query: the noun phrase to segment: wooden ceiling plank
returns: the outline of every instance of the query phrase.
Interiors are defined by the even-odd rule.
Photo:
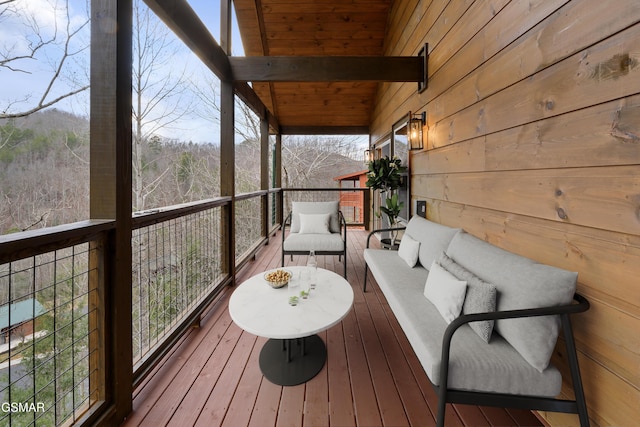
[[[267,31],[264,36],[270,44],[274,40],[297,40],[312,44],[321,43],[326,40],[340,40],[344,41],[353,40],[377,40],[383,43],[383,32],[379,30],[362,29],[357,31],[353,31],[349,33],[345,32],[340,32],[320,30],[300,31],[284,31],[280,32],[274,31]],[[380,50],[380,55],[382,54]]]
[[[325,31],[328,37],[339,36],[342,34],[342,38],[359,31],[369,31],[384,34],[386,26],[386,22],[382,21],[374,22],[356,22],[352,23],[348,22],[331,22],[327,21],[315,22],[297,22],[275,22],[265,23],[265,29],[267,34],[272,33],[311,33],[319,31]]]
[[[371,2],[366,5],[366,9],[362,4],[347,3],[339,4],[334,3],[330,4],[304,3],[296,3],[294,7],[290,4],[274,4],[270,2],[267,6],[263,5],[263,13],[267,14],[282,15],[291,14],[292,8],[297,12],[302,13],[316,13],[321,14],[325,13],[336,14],[343,14],[360,13],[364,10],[369,13],[373,12],[382,13],[386,15],[389,9],[389,2]]]
[[[289,57],[293,56],[302,57],[326,56],[335,57],[382,57],[384,53],[385,33],[392,0],[234,0],[246,55],[250,57],[275,56]],[[319,80],[303,68],[288,70],[287,77],[261,77],[265,80],[250,80],[256,93],[276,116],[281,127],[303,126],[302,134],[324,133],[319,128],[327,126],[331,134],[336,133],[336,127],[368,126],[375,94],[380,82],[414,80],[397,76],[381,76],[381,71],[368,71],[375,76],[365,75],[358,66],[351,66],[330,76],[325,72],[310,71],[320,74]],[[381,65],[366,65],[366,69],[388,71],[397,68],[386,62]],[[296,81],[289,80],[292,73]],[[421,76],[421,67],[416,75]],[[396,69],[393,73],[402,73]],[[238,64],[245,60],[239,59]]]
[[[234,57],[230,58],[233,79],[237,81],[254,82],[336,82],[359,81],[395,82],[416,82],[421,81],[424,72],[422,59],[418,57],[374,57],[356,56],[280,57]]]
[[[327,13],[320,13],[316,10],[311,13],[305,13],[296,6],[296,11],[292,12],[291,10],[280,13],[271,13],[264,15],[264,22],[268,24],[288,24],[315,25],[332,24],[364,25],[366,26],[382,24],[386,24],[386,15],[370,11],[364,12],[360,11],[340,13],[333,12]]]
[[[369,126],[282,126],[279,132],[283,135],[369,135]]]

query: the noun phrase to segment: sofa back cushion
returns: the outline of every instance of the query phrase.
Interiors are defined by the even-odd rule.
[[[571,303],[576,287],[577,273],[542,264],[499,248],[462,231],[454,237],[446,252],[449,257],[466,269],[487,282],[494,284],[497,289],[497,310],[500,311],[563,305]],[[494,329],[502,336],[534,367],[541,372],[547,367],[557,339],[559,328],[559,320],[557,316],[546,316],[515,319],[496,320]]]
[[[419,261],[422,266],[428,269],[432,265],[433,261],[437,261],[442,253],[446,250],[455,235],[460,229],[448,227],[428,220],[418,216],[413,216],[407,225],[405,232],[415,240],[420,242],[419,255]]]
[[[340,224],[338,211],[339,211],[339,201],[332,201],[330,202],[292,202],[292,207],[291,232],[296,233],[300,232],[300,219],[299,214],[331,214],[330,222],[330,226],[329,228],[332,233],[340,233]]]

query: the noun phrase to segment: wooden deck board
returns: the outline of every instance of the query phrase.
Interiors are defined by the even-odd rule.
[[[332,425],[348,427],[355,426],[355,416],[352,401],[352,383],[348,367],[344,334],[342,325],[339,325],[327,331],[327,354],[328,388],[329,410],[330,421]]]
[[[320,335],[327,345],[327,362],[319,374],[307,383],[292,387],[283,387],[272,384],[262,376],[258,364],[259,352],[266,340],[244,332],[231,321],[227,307],[232,288],[226,289],[203,317],[201,328],[191,329],[134,392],[134,411],[124,425],[156,427],[165,426],[305,426],[435,426],[434,416],[437,399],[432,387],[400,326],[372,277],[368,278],[368,292],[362,292],[364,265],[362,254],[367,234],[364,230],[349,230],[348,278],[354,289],[354,308],[343,321]],[[460,405],[447,405],[447,426],[541,426],[540,422],[531,412]],[[257,258],[236,275],[239,283],[255,274],[280,265],[280,237],[279,233],[258,253]],[[319,257],[319,265],[342,274],[343,264],[337,257]],[[287,257],[284,265],[304,265],[306,257],[294,256],[292,261]]]
[[[265,378],[263,376],[255,405],[253,408],[249,426],[253,427],[272,426],[276,424],[277,417],[282,393],[284,387],[278,386],[270,382]]]
[[[226,417],[221,425],[230,427],[245,426],[249,424],[252,413],[252,409],[255,404],[263,377],[258,364],[260,350],[266,341],[266,338],[258,338],[255,343],[248,361],[245,367],[244,372],[232,398]]]

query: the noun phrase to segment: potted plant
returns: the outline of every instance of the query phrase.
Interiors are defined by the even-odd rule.
[[[375,190],[380,190],[385,198],[384,205],[380,207],[380,211],[387,215],[391,229],[396,226],[398,216],[405,203],[399,200],[398,195],[395,191],[402,185],[402,173],[406,171],[406,167],[401,165],[401,159],[395,156],[392,159],[386,156],[379,159],[372,160],[368,164],[368,170],[366,186]],[[396,231],[391,233],[391,246],[395,244]],[[381,212],[377,212],[377,216],[381,216]]]

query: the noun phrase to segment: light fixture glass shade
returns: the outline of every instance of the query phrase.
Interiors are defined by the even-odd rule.
[[[410,150],[420,150],[424,148],[423,137],[423,129],[425,121],[426,115],[425,111],[424,113],[418,114],[409,114],[410,117],[408,125],[408,131],[407,133],[408,143]]]
[[[370,149],[368,149],[364,151],[364,153],[363,162],[365,166],[369,166],[368,165],[373,159],[373,151]]]

